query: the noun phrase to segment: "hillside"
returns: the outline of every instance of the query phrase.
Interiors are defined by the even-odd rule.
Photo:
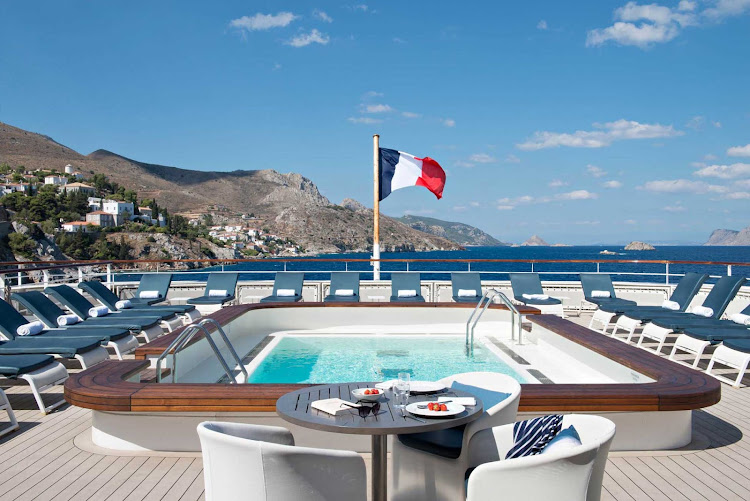
[[[401,222],[414,229],[437,236],[442,237],[465,246],[507,246],[508,244],[501,242],[478,228],[459,222],[450,222],[428,217],[407,215],[397,219]]]
[[[282,174],[273,170],[245,170],[229,172],[190,170],[141,162],[101,149],[85,156],[45,136],[0,123],[0,163],[7,163],[14,167],[22,164],[28,169],[56,169],[60,172],[68,162],[85,174],[100,173],[122,186],[137,191],[141,198],[153,198],[172,212],[202,212],[213,206],[221,205],[232,213],[252,213],[265,221],[264,225],[278,235],[292,238],[311,252],[336,252],[346,250],[365,250],[371,247],[372,218],[367,213],[331,204],[312,181],[296,173]],[[420,232],[389,218],[383,218],[381,233],[383,249],[433,250],[438,249],[457,249],[461,246],[444,238]]]
[[[738,231],[737,230],[719,229],[713,231],[708,240],[704,245],[709,246],[750,246],[750,226]]]

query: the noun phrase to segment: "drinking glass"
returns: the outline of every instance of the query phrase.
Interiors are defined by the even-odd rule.
[[[398,380],[397,380],[393,390],[394,396],[394,404],[396,408],[402,409],[407,405],[410,393],[410,374],[406,372],[398,373]]]

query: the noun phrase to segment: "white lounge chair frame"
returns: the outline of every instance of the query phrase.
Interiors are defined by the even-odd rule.
[[[0,410],[6,411],[8,418],[10,424],[4,428],[0,429],[0,437],[12,432],[18,430],[20,427],[14,413],[6,394],[1,388],[0,390]]]
[[[739,387],[744,376],[750,365],[750,354],[729,348],[722,344],[717,347],[712,356],[706,370],[706,373],[721,381],[729,384],[735,387]],[[738,375],[734,381],[724,376],[712,373],[716,363],[738,370]]]
[[[57,402],[49,406],[45,406],[41,393],[46,390],[54,386],[63,384],[68,377],[67,369],[59,362],[55,361],[34,371],[19,375],[17,379],[24,379],[29,385],[36,402],[42,414],[46,414],[66,403],[64,398]],[[100,348],[105,352],[104,348]]]

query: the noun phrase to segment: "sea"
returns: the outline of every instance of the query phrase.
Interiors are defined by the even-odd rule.
[[[528,247],[471,247],[457,251],[438,251],[382,253],[381,259],[416,260],[411,262],[381,263],[381,279],[390,279],[390,272],[407,271],[420,271],[424,280],[450,279],[450,272],[470,271],[481,272],[482,279],[508,280],[507,272],[539,272],[544,280],[556,280],[577,281],[579,272],[599,272],[612,274],[614,280],[638,282],[665,282],[665,264],[647,263],[614,263],[618,260],[652,260],[736,263],[731,270],[732,274],[750,278],[750,247],[686,246],[660,246],[652,251],[626,251],[620,246]],[[314,259],[370,259],[370,253],[343,253],[296,258],[290,262],[282,258],[272,259],[261,259],[256,262],[223,266],[225,271],[241,271],[240,280],[272,280],[276,271],[305,271],[307,280],[328,279],[330,271],[360,271],[362,279],[372,279],[372,268],[369,261],[345,263],[318,262]],[[670,282],[675,284],[683,273],[692,272],[707,273],[714,277],[726,275],[729,268],[725,265],[701,265],[672,263],[669,266]],[[464,260],[468,259],[504,259],[525,261],[517,263],[471,263],[470,267],[464,262],[421,262],[417,260]],[[531,264],[534,260],[596,261],[589,263],[538,263]],[[200,273],[187,272],[174,279],[200,279]],[[600,254],[605,250],[616,253],[613,255]],[[221,269],[213,266],[205,271]]]

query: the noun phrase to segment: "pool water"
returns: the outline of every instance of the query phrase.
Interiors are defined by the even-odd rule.
[[[399,372],[410,372],[412,379],[433,381],[458,373],[485,371],[510,375],[522,383],[526,382],[524,377],[480,343],[476,343],[473,355],[465,354],[464,338],[460,336],[287,336],[283,337],[261,361],[248,377],[248,383],[340,383],[358,381],[381,381],[396,378]]]

